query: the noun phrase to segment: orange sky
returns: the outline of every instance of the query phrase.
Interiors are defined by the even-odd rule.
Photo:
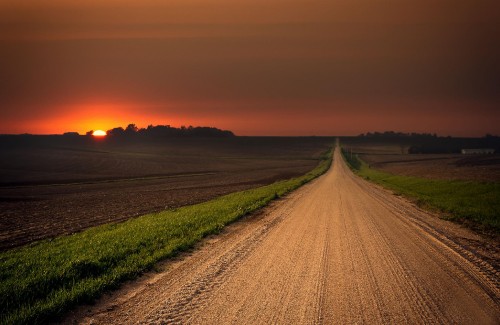
[[[427,0],[344,0],[340,1],[288,0],[208,0],[132,1],[4,0],[0,3],[0,105],[1,133],[57,133],[103,129],[135,123],[142,127],[152,124],[203,125],[229,129],[240,135],[321,135],[354,134],[370,131],[436,132],[444,135],[481,136],[487,133],[500,134],[500,32],[500,9],[497,1]]]

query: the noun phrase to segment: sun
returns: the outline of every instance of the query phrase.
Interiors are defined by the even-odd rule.
[[[95,130],[92,134],[93,136],[98,137],[103,137],[107,135],[105,131],[101,130]]]

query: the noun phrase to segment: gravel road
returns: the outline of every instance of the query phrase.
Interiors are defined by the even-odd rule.
[[[353,175],[342,159],[337,148],[332,167],[325,175],[275,203],[259,214],[248,217],[226,228],[222,234],[207,239],[195,250],[160,266],[158,270],[104,297],[93,306],[83,306],[65,318],[64,323],[121,324],[230,324],[351,324],[355,323],[378,324],[426,323],[500,324],[500,273],[486,261],[455,239],[479,240],[473,233],[428,214],[404,200]]]

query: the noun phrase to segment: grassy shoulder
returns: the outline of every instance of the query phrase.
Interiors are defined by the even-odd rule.
[[[295,189],[319,176],[329,169],[332,159],[331,154],[325,154],[317,167],[303,176],[274,183],[270,185],[231,194],[200,204],[143,216],[117,224],[98,226],[70,236],[65,236],[0,253],[0,322],[4,324],[44,323],[63,313],[77,304],[91,302],[106,290],[116,288],[120,283],[133,278],[150,269],[159,261],[174,256],[179,252],[188,249],[205,236],[218,232],[226,225],[264,206],[273,200]]]
[[[460,222],[482,231],[500,233],[500,183],[470,181],[442,180],[396,175],[370,168],[367,164],[356,156],[343,151],[343,156],[353,171],[360,176],[394,191],[396,194],[400,194],[416,201],[419,206],[442,212],[445,219]]]

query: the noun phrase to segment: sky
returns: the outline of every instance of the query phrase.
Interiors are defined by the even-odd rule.
[[[0,8],[0,133],[24,133],[47,134],[110,128],[134,123],[141,127],[151,124],[210,126],[231,130],[238,135],[354,135],[370,131],[428,132],[456,136],[482,136],[487,133],[500,135],[500,6],[497,0],[218,0],[85,0],[1,0]]]

